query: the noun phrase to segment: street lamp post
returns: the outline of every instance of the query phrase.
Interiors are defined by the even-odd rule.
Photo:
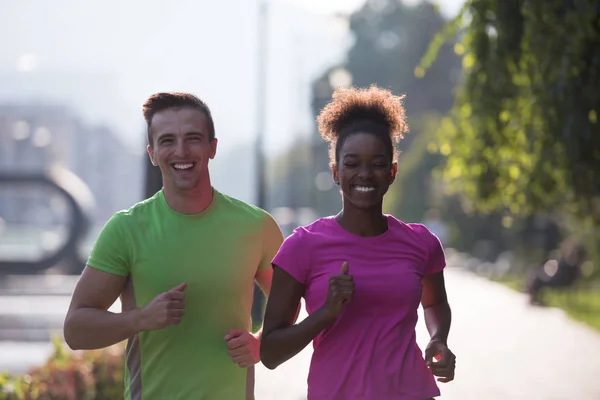
[[[267,32],[268,16],[268,5],[267,1],[259,0],[257,24],[257,97],[256,101],[257,107],[257,135],[255,143],[256,171],[256,205],[262,209],[266,209],[266,185],[265,156],[263,151],[266,120],[266,101],[267,79],[268,31]],[[253,294],[253,301],[251,313],[253,322],[262,321],[263,316],[264,296],[260,288],[255,283]]]
[[[256,103],[257,105],[257,135],[255,143],[256,165],[256,186],[257,206],[264,209],[266,206],[266,190],[265,167],[265,159],[263,150],[266,120],[266,94],[267,52],[268,48],[267,43],[268,38],[267,34],[268,8],[268,3],[260,0],[259,5],[257,25],[257,93]]]

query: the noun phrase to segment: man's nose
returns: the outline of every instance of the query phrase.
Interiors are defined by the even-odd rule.
[[[189,147],[186,142],[185,140],[179,140],[177,141],[176,150],[176,155],[181,156],[187,156],[189,153]]]

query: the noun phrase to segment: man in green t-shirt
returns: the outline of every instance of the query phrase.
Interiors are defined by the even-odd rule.
[[[153,399],[199,399],[222,400],[252,399],[254,388],[254,364],[259,362],[260,333],[252,334],[250,314],[254,281],[268,294],[272,276],[271,261],[284,239],[276,222],[267,212],[220,193],[211,186],[208,163],[216,154],[217,142],[210,110],[200,99],[188,93],[160,93],[149,97],[143,109],[148,128],[148,152],[153,164],[161,169],[164,187],[152,197],[114,215],[99,234],[82,275],[76,286],[65,322],[64,331],[66,341],[72,349],[99,349],[127,340],[125,379],[125,400]],[[120,295],[122,306],[121,314],[107,311]]]

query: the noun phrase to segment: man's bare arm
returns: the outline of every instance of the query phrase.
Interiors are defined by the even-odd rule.
[[[107,347],[132,337],[138,332],[136,325],[136,310],[119,313],[107,311],[123,291],[128,277],[105,272],[86,266],[81,277],[76,285],[64,325],[64,334],[67,344],[73,349],[95,349]]]
[[[267,269],[257,271],[255,275],[255,281],[258,285],[264,294],[267,298],[271,290],[273,271],[272,267]]]
[[[142,331],[162,329],[170,326],[179,324],[184,314],[184,291],[188,284],[182,283],[168,291],[159,294],[149,303],[142,308],[135,308],[118,313],[107,311],[124,290],[127,281],[127,277],[100,271],[87,266],[76,286],[70,307],[65,320],[64,329],[65,340],[72,349],[97,349],[107,347],[125,340]]]

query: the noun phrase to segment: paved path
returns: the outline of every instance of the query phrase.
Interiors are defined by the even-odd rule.
[[[447,287],[453,311],[453,326],[450,339],[450,347],[457,355],[457,375],[454,383],[440,384],[443,400],[469,400],[473,399],[500,400],[600,400],[600,334],[567,318],[561,310],[530,307],[523,295],[459,269],[449,268],[447,272]],[[257,368],[256,400],[305,400],[307,374],[311,353],[310,346],[295,358],[271,372],[259,364]],[[45,342],[29,343],[0,341],[0,370],[21,371],[33,364],[43,361],[51,347]],[[7,316],[7,306],[13,309],[12,314],[52,314],[55,321],[63,318],[68,297],[62,296],[46,297],[24,296],[0,296],[0,310]],[[424,348],[427,341],[427,334],[421,318],[417,331],[419,344]]]
[[[526,297],[500,285],[458,269],[449,269],[446,274],[448,293],[453,310],[453,323],[449,345],[457,357],[457,370],[455,382],[440,385],[443,400],[600,400],[600,334],[567,318],[562,311],[555,309],[543,309],[529,306]],[[305,399],[307,374],[311,353],[310,346],[289,362],[271,372],[259,364],[257,371],[256,400],[284,399],[295,400]],[[428,337],[421,313],[417,332],[419,345],[424,350]]]

